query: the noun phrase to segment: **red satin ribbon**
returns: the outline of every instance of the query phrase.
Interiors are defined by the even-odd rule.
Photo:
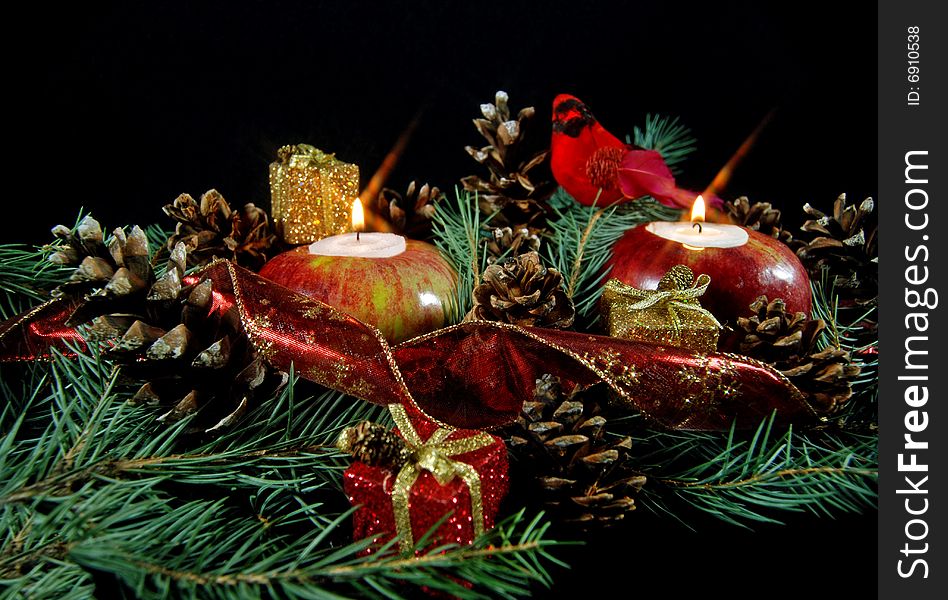
[[[567,384],[590,385],[604,381],[615,393],[616,400],[645,415],[658,425],[673,429],[726,430],[736,420],[738,427],[754,427],[775,411],[777,423],[813,423],[818,415],[797,388],[770,366],[742,356],[716,353],[696,354],[680,349],[587,334],[476,321],[448,327],[390,347],[377,329],[331,307],[291,291],[227,261],[218,261],[186,279],[187,284],[211,278],[215,300],[210,311],[236,312],[242,328],[259,352],[277,368],[288,369],[291,363],[302,377],[377,404],[401,403],[414,405],[438,423],[460,428],[477,429],[497,427],[518,418],[523,401],[531,399],[537,378],[549,372]],[[60,299],[0,325],[0,360],[31,360],[48,357],[51,348],[65,350],[64,341],[79,338],[77,331],[63,326],[74,305]]]

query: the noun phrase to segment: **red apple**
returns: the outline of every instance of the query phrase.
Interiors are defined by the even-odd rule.
[[[390,258],[370,258],[310,255],[306,246],[283,253],[268,261],[260,272],[261,276],[310,297],[326,303],[378,328],[390,342],[396,343],[442,327],[456,314],[457,273],[433,245],[414,240],[406,240],[406,251]]]
[[[649,231],[642,225],[630,230],[615,244],[611,261],[612,269],[608,275],[640,289],[656,289],[663,274],[676,264],[688,265],[695,275],[708,274],[711,280],[708,290],[698,299],[702,306],[723,322],[735,323],[738,316],[750,316],[749,306],[759,295],[766,295],[769,299],[782,298],[786,303],[788,311],[801,311],[810,316],[812,299],[808,276],[805,269],[795,254],[784,244],[770,237],[748,229],[748,243],[736,247],[693,250],[684,247],[681,243],[663,238]]]

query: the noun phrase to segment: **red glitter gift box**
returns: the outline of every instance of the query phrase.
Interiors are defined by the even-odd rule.
[[[450,514],[427,541],[427,549],[448,543],[469,544],[481,533],[493,527],[500,503],[508,489],[508,465],[506,448],[501,438],[479,431],[442,428],[417,412],[398,405],[390,405],[398,432],[412,452],[412,459],[398,471],[354,462],[344,474],[344,490],[353,505],[362,505],[354,514],[354,540],[374,536],[376,542],[386,542],[398,533],[401,550],[408,550],[446,515]]]

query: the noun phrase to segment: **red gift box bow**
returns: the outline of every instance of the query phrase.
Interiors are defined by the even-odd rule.
[[[409,404],[438,424],[467,429],[485,429],[504,425],[518,418],[523,401],[532,397],[536,380],[544,374],[556,375],[567,385],[607,384],[628,407],[645,415],[656,425],[674,429],[727,430],[736,421],[738,427],[753,428],[776,411],[776,424],[815,422],[819,416],[796,387],[769,365],[746,357],[721,353],[696,354],[683,349],[580,333],[475,321],[447,327],[391,347],[378,330],[330,306],[287,289],[221,259],[184,279],[187,284],[210,278],[214,291],[212,311],[237,311],[240,326],[256,348],[275,368],[289,369],[291,363],[304,378],[377,404]],[[0,326],[0,360],[33,360],[50,356],[51,348],[69,352],[65,342],[79,337],[76,331],[64,325],[71,312],[70,302],[58,299]]]
[[[394,421],[406,443],[413,453],[413,459],[404,465],[397,474],[392,493],[392,500],[395,522],[402,552],[408,552],[414,545],[410,514],[409,500],[411,488],[423,470],[431,473],[442,487],[459,476],[468,487],[471,500],[471,513],[475,538],[483,534],[485,528],[480,480],[477,470],[472,465],[452,458],[491,445],[495,440],[487,433],[477,432],[467,437],[448,441],[447,438],[458,430],[440,427],[424,442],[411,423],[404,407],[398,404],[390,404],[389,408]]]

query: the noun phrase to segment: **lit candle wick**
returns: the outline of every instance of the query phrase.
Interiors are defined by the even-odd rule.
[[[705,221],[705,202],[702,196],[698,195],[694,202],[692,207],[690,220],[693,222],[701,222]]]
[[[352,205],[352,226],[356,233],[356,243],[360,242],[360,234],[362,229],[364,229],[364,213],[362,204],[359,198],[356,198]]]
[[[685,221],[667,222],[653,222],[646,225],[646,230],[662,238],[681,243],[684,248],[690,251],[700,252],[706,248],[725,248],[742,246],[748,242],[748,233],[739,226],[728,224],[706,223],[706,210],[703,198],[699,194],[693,204],[689,226],[685,227]]]

